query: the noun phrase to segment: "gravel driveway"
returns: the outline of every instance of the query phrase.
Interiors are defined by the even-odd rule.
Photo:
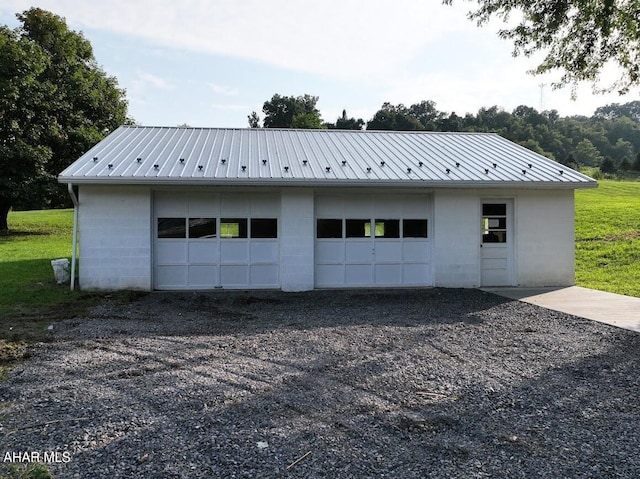
[[[318,291],[298,294],[275,292],[153,293],[125,305],[105,303],[86,317],[55,324],[58,341],[35,347],[32,358],[15,368],[8,381],[0,382],[1,422],[0,453],[59,451],[61,462],[50,466],[58,478],[187,478],[196,477],[413,478],[424,477],[587,478],[640,477],[640,335],[474,290],[424,289],[377,291]]]

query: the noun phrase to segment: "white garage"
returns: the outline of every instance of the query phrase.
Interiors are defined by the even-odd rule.
[[[354,287],[395,287],[566,286],[574,283],[574,189],[596,187],[596,181],[494,134],[475,133],[381,132],[325,130],[234,129],[124,126],[115,131],[60,174],[59,181],[67,183],[76,208],[75,231],[78,237],[79,255],[74,244],[73,266],[79,265],[78,281],[82,289],[188,290],[226,288],[278,288],[286,291]]]

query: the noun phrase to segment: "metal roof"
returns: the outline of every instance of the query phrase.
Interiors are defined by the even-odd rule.
[[[296,185],[331,186],[386,185],[420,187],[509,187],[532,188],[585,188],[597,186],[597,181],[492,133],[413,132],[275,129],[237,129],[121,126],[61,173],[58,180],[64,183],[135,184]]]

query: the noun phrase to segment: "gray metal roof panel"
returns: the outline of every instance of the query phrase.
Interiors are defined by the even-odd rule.
[[[96,145],[60,174],[59,181],[74,183],[141,183],[282,184],[343,184],[347,185],[386,184],[413,186],[442,186],[505,187],[509,186],[582,188],[598,186],[595,180],[492,133],[461,133],[273,129],[232,129],[122,126]]]

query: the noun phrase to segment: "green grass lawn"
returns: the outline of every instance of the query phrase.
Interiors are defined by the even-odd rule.
[[[576,191],[575,199],[576,207],[576,285],[628,295],[640,297],[640,182],[620,182],[602,180],[598,189]]]
[[[0,375],[2,371],[1,364],[21,357],[24,352],[24,344],[47,340],[48,336],[47,326],[54,320],[75,315],[86,310],[87,306],[94,304],[98,299],[95,294],[85,294],[78,291],[71,292],[68,284],[59,285],[55,282],[51,263],[51,259],[70,258],[72,236],[73,210],[50,210],[46,211],[11,212],[8,219],[10,231],[0,235],[0,338]]]

